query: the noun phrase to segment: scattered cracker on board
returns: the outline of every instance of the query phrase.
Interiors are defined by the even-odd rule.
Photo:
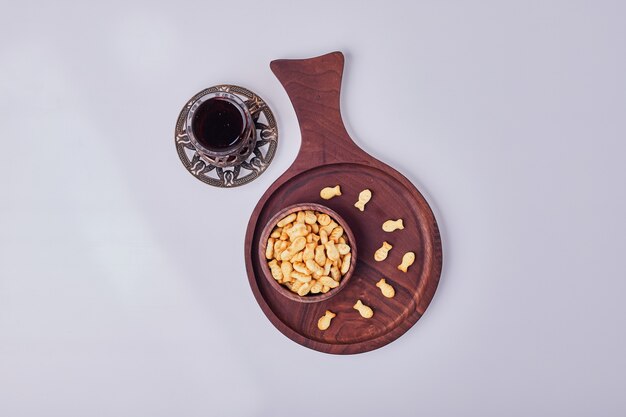
[[[380,262],[386,259],[389,251],[392,249],[392,245],[385,241],[380,248],[376,251],[374,255],[374,259],[379,262]]]
[[[368,189],[366,189],[360,192],[358,200],[354,205],[356,207],[361,211],[365,211],[365,204],[366,204],[370,201],[372,197],[372,192]]]
[[[374,314],[373,310],[368,306],[363,304],[359,298],[353,307],[355,310],[359,311],[360,315],[363,317],[368,319],[372,317]]]
[[[331,321],[337,315],[329,310],[326,310],[325,315],[321,317],[318,321],[318,329],[323,331],[329,328]]]
[[[414,263],[415,259],[415,253],[413,252],[406,252],[402,259],[402,262],[397,268],[402,271],[406,273],[409,267]]]
[[[403,230],[404,228],[403,222],[402,218],[397,220],[388,220],[383,223],[382,228],[385,232],[392,232],[396,230]]]
[[[341,190],[339,185],[338,185],[334,187],[327,187],[322,189],[320,193],[320,197],[326,200],[328,200],[336,196],[339,196],[343,194],[341,194]]]
[[[384,296],[388,298],[393,298],[395,295],[395,291],[393,287],[390,284],[386,283],[386,280],[387,279],[383,278],[377,282],[376,287],[378,287],[381,291]]]

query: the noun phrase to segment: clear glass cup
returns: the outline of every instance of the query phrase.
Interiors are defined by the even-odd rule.
[[[187,116],[185,130],[190,141],[206,162],[217,167],[225,167],[237,165],[245,161],[254,149],[256,138],[256,128],[250,111],[243,100],[234,94],[222,91],[218,91],[198,97],[191,105]]]

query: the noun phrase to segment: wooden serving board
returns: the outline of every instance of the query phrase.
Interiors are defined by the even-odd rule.
[[[346,131],[340,113],[340,91],[344,60],[342,52],[334,52],[316,58],[297,60],[276,60],[269,65],[286,90],[295,109],[301,130],[302,140],[300,151],[291,167],[271,185],[259,201],[250,218],[245,239],[245,258],[248,277],[255,298],[270,321],[284,334],[297,343],[322,352],[337,354],[351,354],[369,351],[390,343],[406,332],[424,313],[435,293],[442,269],[442,248],[437,224],[429,205],[411,182],[392,168],[369,155],[356,145]],[[316,303],[300,303],[286,298],[273,289],[262,275],[261,262],[267,262],[258,256],[261,231],[272,216],[285,207],[297,203],[317,203],[325,205],[340,214],[352,228],[358,250],[358,257],[352,278],[343,290],[332,298]],[[368,187],[374,195],[363,213],[354,206],[360,192]],[[341,185],[342,195],[327,201],[320,198],[320,189],[337,184]],[[391,299],[385,298],[375,284],[383,277],[396,289],[396,296]],[[375,262],[374,253],[385,240],[394,246],[385,262]],[[385,220],[403,218],[405,228],[391,233],[384,232],[381,226]],[[337,314],[327,331],[318,331],[317,322],[327,309]],[[406,274],[396,268],[407,251],[415,251],[416,259]],[[357,299],[373,308],[375,315],[370,319],[363,319],[353,307]]]

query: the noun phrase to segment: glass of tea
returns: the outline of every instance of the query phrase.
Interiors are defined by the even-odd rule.
[[[215,92],[201,96],[192,103],[186,120],[187,134],[191,142],[199,153],[203,155],[211,164],[220,167],[224,167],[237,165],[246,160],[253,150],[256,142],[256,128],[251,113],[244,102],[237,95],[227,92]]]

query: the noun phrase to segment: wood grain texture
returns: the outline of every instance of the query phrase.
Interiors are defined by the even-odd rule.
[[[430,207],[412,183],[397,171],[367,154],[356,145],[345,130],[340,111],[340,91],[344,60],[343,53],[334,52],[316,58],[297,60],[279,60],[271,62],[271,68],[287,92],[295,109],[301,130],[302,140],[301,148],[292,166],[268,188],[253,211],[247,229],[244,249],[247,273],[254,296],[267,317],[281,332],[294,341],[312,349],[333,354],[356,354],[376,349],[397,339],[419,320],[432,300],[439,281],[442,265],[442,250],[438,227]],[[262,230],[272,216],[287,206],[300,203],[316,203],[325,205],[338,213],[350,225],[359,254],[351,280],[342,291],[332,298],[316,303],[300,303],[285,298],[272,287],[264,277],[261,264],[265,259],[259,257],[259,247]],[[383,276],[396,289],[396,296],[391,299],[386,299],[375,285]],[[337,313],[328,331],[317,330],[317,321],[327,309]],[[384,220],[403,218],[406,229],[388,233],[381,230]],[[374,194],[363,213],[354,206],[360,192],[367,187]],[[352,307],[358,298],[374,309],[374,318],[364,319]],[[407,251],[415,251],[416,261],[406,274],[396,269]],[[320,198],[319,192],[323,187],[341,185],[342,195],[327,201]],[[375,262],[374,253],[385,240],[394,246],[385,262]]]

